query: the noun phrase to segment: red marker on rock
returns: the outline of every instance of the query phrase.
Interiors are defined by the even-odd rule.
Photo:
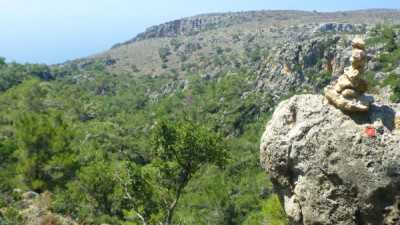
[[[376,136],[376,132],[374,127],[370,126],[366,126],[366,131],[365,129],[366,134],[368,137],[372,137]]]

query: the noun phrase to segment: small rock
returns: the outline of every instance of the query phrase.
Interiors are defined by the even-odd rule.
[[[39,196],[39,194],[33,191],[30,191],[23,193],[22,196],[24,199],[33,199]]]
[[[353,98],[357,97],[358,94],[355,90],[351,89],[346,89],[342,92],[342,96],[345,98]]]
[[[206,74],[202,76],[202,80],[207,81],[211,79],[211,76],[208,74]]]

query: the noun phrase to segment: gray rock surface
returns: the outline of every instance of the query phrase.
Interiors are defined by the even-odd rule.
[[[188,89],[189,85],[189,81],[185,80],[177,80],[179,81],[175,81],[164,84],[161,88],[159,92],[161,94],[166,94],[175,92],[178,90],[184,90]]]
[[[298,88],[308,86],[311,91],[313,87],[304,73],[317,74],[323,70],[331,71],[334,76],[343,73],[345,65],[348,64],[351,54],[351,43],[338,35],[333,37],[319,37],[297,42],[291,41],[284,45],[273,48],[270,51],[272,57],[265,61],[255,83],[254,92],[266,92],[271,91],[275,95],[281,95],[294,87]]]
[[[23,199],[33,199],[39,196],[39,194],[33,191],[27,191],[29,192],[24,192],[22,195]]]
[[[254,15],[241,12],[235,13],[221,13],[207,14],[184,18],[168,22],[158,25],[150,27],[144,32],[139,34],[134,38],[123,43],[117,44],[111,48],[115,48],[120,46],[129,44],[134,42],[153,38],[172,37],[187,36],[191,36],[199,33],[203,31],[214,29],[220,27],[229,26],[238,22],[242,20],[249,20]]]
[[[371,107],[369,112],[344,112],[329,104],[325,97],[316,95],[298,95],[279,104],[261,139],[261,161],[263,168],[267,171],[284,208],[293,224],[389,224],[394,225],[400,223],[400,105],[379,105],[378,101]],[[375,135],[367,137],[366,132],[368,126],[373,128]]]

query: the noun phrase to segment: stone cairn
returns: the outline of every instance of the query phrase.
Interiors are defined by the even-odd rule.
[[[371,84],[367,81],[362,78],[367,60],[366,61],[365,42],[361,38],[357,37],[352,41],[352,55],[350,59],[351,63],[351,66],[345,68],[344,74],[339,77],[336,85],[328,85],[324,90],[325,95],[328,100],[334,105],[343,110],[352,111],[368,111],[370,106],[374,102],[374,98],[371,96],[363,95],[367,90],[371,88]]]

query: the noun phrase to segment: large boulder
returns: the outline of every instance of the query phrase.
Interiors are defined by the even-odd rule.
[[[263,167],[268,173],[281,202],[286,212],[293,224],[341,224],[345,225],[358,224],[400,224],[400,105],[381,105],[377,102],[371,106],[369,112],[345,112],[332,106],[325,97],[316,95],[299,95],[280,103],[266,128],[261,140],[261,162]]]

